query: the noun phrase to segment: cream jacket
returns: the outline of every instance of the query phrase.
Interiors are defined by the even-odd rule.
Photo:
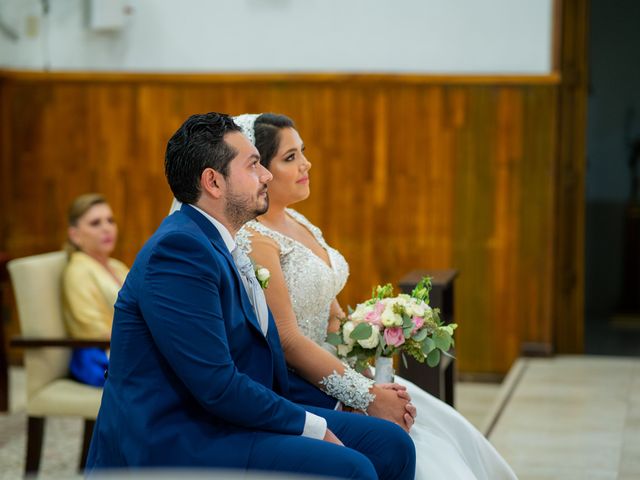
[[[74,338],[110,338],[116,297],[129,270],[126,265],[115,259],[109,259],[109,265],[119,281],[98,262],[88,255],[82,252],[73,252],[63,274],[62,286],[66,325],[69,335]]]

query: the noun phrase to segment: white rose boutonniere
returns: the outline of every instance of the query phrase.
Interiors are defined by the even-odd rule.
[[[267,288],[270,280],[270,271],[266,268],[256,264],[254,268],[255,268],[255,274],[258,281],[262,288],[265,289]]]

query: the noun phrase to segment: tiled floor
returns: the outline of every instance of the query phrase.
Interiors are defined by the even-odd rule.
[[[548,359],[523,359],[524,371],[507,405],[490,437],[491,441],[511,465],[521,480],[581,479],[640,479],[640,358],[628,358],[575,356],[560,356]]]
[[[501,387],[499,383],[460,382],[457,383],[455,391],[455,405],[457,410],[477,428],[484,433],[488,420],[487,415],[491,412],[492,406],[496,400]]]
[[[10,414],[0,413],[0,480],[10,480],[22,478],[24,466],[26,415],[24,410],[25,402],[25,376],[22,368],[11,367],[9,372],[10,392]],[[82,420],[73,418],[52,418],[47,420],[45,427],[45,435],[41,463],[41,473],[38,478],[43,479],[79,479],[84,478],[75,472],[78,464],[81,445]]]

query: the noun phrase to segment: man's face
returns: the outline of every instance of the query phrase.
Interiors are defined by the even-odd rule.
[[[225,181],[226,188],[225,195],[225,215],[238,229],[245,223],[266,212],[269,204],[267,190],[267,184],[273,178],[270,172],[260,164],[259,153],[253,144],[240,132],[230,132],[225,135],[224,140],[239,153],[230,163]]]

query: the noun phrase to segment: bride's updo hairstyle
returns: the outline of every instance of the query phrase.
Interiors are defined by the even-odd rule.
[[[261,157],[261,164],[268,169],[273,158],[278,151],[280,140],[280,130],[287,128],[295,128],[294,122],[288,117],[281,114],[267,113],[263,113],[256,118],[254,126],[255,141],[255,145],[259,152]]]

